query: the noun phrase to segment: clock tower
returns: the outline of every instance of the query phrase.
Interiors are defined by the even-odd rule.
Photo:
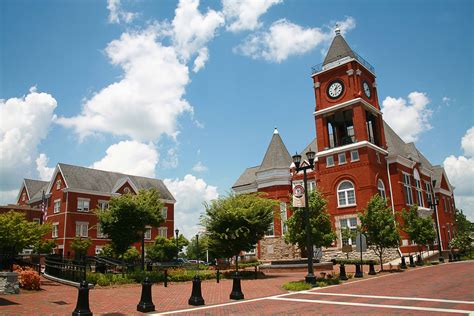
[[[378,101],[375,71],[371,65],[349,47],[338,28],[335,29],[336,34],[322,64],[313,67],[312,76],[316,102],[314,115],[315,119],[318,152],[316,156],[318,160],[317,169],[317,184],[319,188],[328,199],[328,209],[335,217],[335,224],[338,229],[338,216],[353,216],[362,210],[373,195],[378,193],[378,180],[383,178],[383,183],[387,183],[387,173],[385,159],[387,151],[382,115]],[[346,192],[354,192],[350,197]]]

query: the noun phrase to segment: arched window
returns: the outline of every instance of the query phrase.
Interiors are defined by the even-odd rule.
[[[355,191],[354,186],[351,182],[346,180],[340,183],[337,189],[338,199],[338,205],[339,207],[355,205],[356,204],[355,195]]]
[[[380,179],[378,179],[378,191],[380,196],[384,199],[386,199],[386,193],[383,181]]]

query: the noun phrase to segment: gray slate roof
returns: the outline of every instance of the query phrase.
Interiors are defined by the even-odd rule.
[[[113,172],[94,169],[60,163],[58,165],[61,170],[67,184],[70,189],[77,189],[107,193],[113,193],[113,190],[116,185],[123,180],[128,178],[138,190],[154,188],[158,190],[162,199],[175,201],[173,196],[164,184],[162,180]]]
[[[43,190],[46,192],[47,188],[49,184],[49,181],[44,181],[29,179],[24,179],[24,183],[28,192],[29,196],[29,200],[32,200],[41,199]]]
[[[350,57],[355,58],[355,54],[342,36],[343,35],[337,34],[334,38],[326,56],[323,63],[323,66],[330,63],[343,58],[346,57]]]
[[[317,142],[317,138],[315,137],[306,147],[303,151],[301,151],[300,155],[302,156],[302,160],[307,160],[307,158],[306,154],[310,149],[315,152],[317,153],[318,151]]]
[[[237,187],[251,184],[255,182],[256,180],[256,172],[259,170],[260,166],[254,166],[256,167],[252,167],[245,169],[245,170],[234,184],[233,187]]]

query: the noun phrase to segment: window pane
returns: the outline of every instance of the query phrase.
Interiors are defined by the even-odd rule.
[[[348,200],[348,204],[355,204],[355,194],[354,190],[349,190],[348,192],[347,190]]]
[[[342,182],[339,186],[339,190],[341,190],[352,189],[353,187],[352,183],[348,182],[349,181],[346,181]]]
[[[347,163],[346,162],[346,157],[345,153],[340,153],[338,156],[339,164]]]
[[[342,206],[346,205],[347,204],[346,201],[345,192],[338,192],[338,197],[339,205]]]
[[[350,227],[353,228],[357,227],[357,219],[355,218],[350,218]]]

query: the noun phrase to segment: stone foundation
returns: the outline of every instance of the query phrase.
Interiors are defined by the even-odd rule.
[[[333,248],[323,249],[323,256],[321,259],[322,262],[329,261],[332,259],[347,259],[347,257],[352,260],[356,259],[356,260],[360,259],[360,252],[353,251],[349,253],[349,256],[341,251],[341,249]],[[383,258],[383,262],[389,262],[396,259],[400,258],[397,248],[390,248],[385,251]],[[367,251],[362,253],[363,260],[377,260],[378,262],[379,258],[371,248],[373,247],[368,247]]]
[[[260,260],[263,261],[281,260],[288,259],[296,259],[301,258],[300,252],[298,248],[289,244],[285,243],[282,237],[277,236],[273,237],[266,237],[260,241]]]
[[[18,294],[19,290],[18,273],[14,272],[0,272],[0,294]]]

